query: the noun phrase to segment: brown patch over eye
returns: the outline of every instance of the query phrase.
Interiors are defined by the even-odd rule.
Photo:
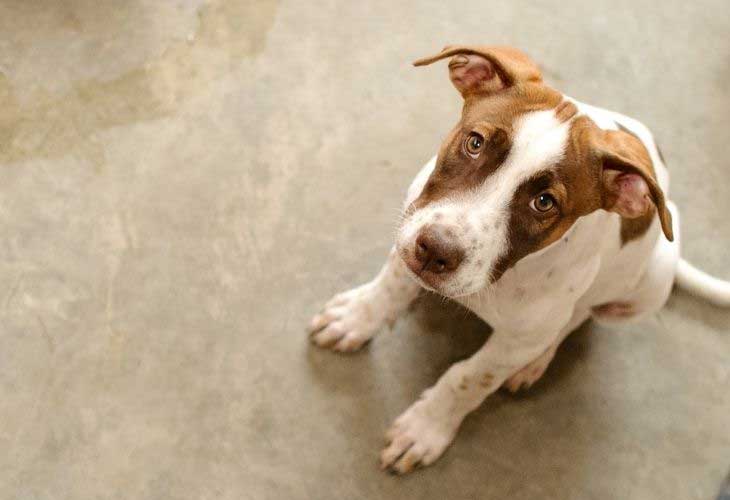
[[[510,152],[514,124],[526,113],[555,108],[563,99],[562,95],[531,77],[526,80],[530,83],[506,90],[505,85],[513,84],[513,78],[501,73],[496,66],[494,77],[483,82],[476,93],[469,92],[464,102],[461,119],[441,145],[436,166],[418,198],[405,211],[410,213],[431,203],[481,186],[503,163]],[[460,54],[456,52],[448,55],[441,54],[418,62],[418,64],[427,64],[443,57],[454,55],[452,70],[457,70],[458,78],[462,77],[462,72],[471,62],[471,52]],[[499,96],[489,96],[480,92],[498,89],[506,91]],[[463,79],[458,85],[466,84]]]
[[[559,208],[561,204],[567,205],[567,189],[555,171],[548,171],[523,183],[517,190],[510,206],[511,217],[509,223],[509,250],[497,263],[492,271],[492,278],[495,282],[505,271],[511,267],[520,259],[549,245],[560,238],[570,227],[575,219],[570,216],[564,217]]]
[[[426,183],[419,197],[412,203],[407,212],[415,210],[451,194],[465,191],[481,184],[501,165],[509,152],[511,146],[511,142],[507,131],[500,127],[486,123],[478,123],[469,127],[470,132],[465,136],[465,131],[459,127],[452,131],[439,153],[436,167]],[[471,160],[464,157],[468,155]]]
[[[589,132],[594,125],[586,118],[580,117],[573,120],[565,154],[560,162],[537,176],[524,182],[516,191],[509,208],[510,213],[507,250],[492,268],[490,278],[492,282],[498,281],[502,274],[527,255],[538,251],[559,240],[566,233],[579,217],[586,215],[601,207],[602,200],[599,187],[598,164],[590,154],[590,137]],[[552,197],[553,203],[546,197],[542,197],[547,194]]]

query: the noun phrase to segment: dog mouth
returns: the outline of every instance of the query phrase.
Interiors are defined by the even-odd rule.
[[[454,290],[445,291],[442,287],[435,283],[432,283],[428,281],[422,276],[415,273],[406,265],[406,272],[410,278],[417,282],[421,287],[430,292],[449,299],[454,300],[472,295],[477,292],[468,289],[464,287],[460,287]]]

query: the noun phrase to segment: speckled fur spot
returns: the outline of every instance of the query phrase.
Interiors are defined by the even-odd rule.
[[[494,375],[488,372],[486,372],[481,378],[479,382],[481,387],[486,387],[490,386],[494,379]]]

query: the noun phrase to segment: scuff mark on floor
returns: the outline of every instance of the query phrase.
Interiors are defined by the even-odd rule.
[[[20,101],[8,75],[0,73],[0,163],[12,163],[33,158],[53,158],[70,154],[75,154],[90,159],[98,168],[103,159],[103,153],[91,138],[95,133],[110,128],[163,118],[177,112],[183,102],[246,58],[261,52],[265,46],[265,37],[274,20],[277,2],[231,2],[217,1],[203,6],[199,12],[199,26],[197,32],[180,41],[172,43],[160,57],[109,81],[87,80],[76,82],[70,91],[55,96],[40,88]]]

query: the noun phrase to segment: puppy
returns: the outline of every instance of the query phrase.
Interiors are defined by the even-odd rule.
[[[451,46],[436,55],[414,62],[417,67],[450,57],[449,78],[464,100],[461,119],[444,140],[436,156],[423,167],[409,188],[397,240],[382,270],[371,282],[334,297],[309,325],[313,343],[341,352],[358,350],[385,324],[392,324],[424,288],[459,302],[492,326],[493,334],[471,358],[455,364],[396,420],[386,435],[389,443],[381,454],[382,467],[401,474],[434,462],[452,441],[463,418],[502,385],[513,391],[530,386],[543,375],[564,337],[590,317],[605,322],[635,320],[659,310],[667,299],[675,279],[686,288],[719,304],[730,305],[730,283],[710,277],[679,258],[678,212],[668,197],[668,171],[648,128],[632,118],[576,101],[545,85],[538,67],[524,54],[512,48],[484,46]]]

